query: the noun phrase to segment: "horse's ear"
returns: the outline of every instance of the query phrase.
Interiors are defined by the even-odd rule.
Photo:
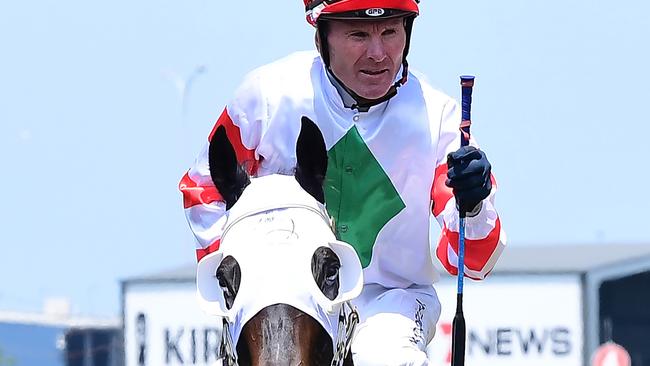
[[[324,203],[324,197],[323,184],[326,175],[328,160],[325,143],[321,132],[316,124],[308,118],[303,116],[301,120],[301,128],[296,147],[297,164],[295,177],[299,184],[319,202]]]
[[[238,164],[234,148],[228,139],[224,126],[219,126],[211,138],[209,145],[209,169],[212,180],[215,186],[226,202],[226,209],[230,209],[238,199],[246,186],[250,183],[250,178],[244,169]]]

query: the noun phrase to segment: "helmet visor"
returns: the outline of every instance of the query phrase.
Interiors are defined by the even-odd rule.
[[[384,19],[402,17],[414,14],[413,13],[398,9],[369,8],[371,9],[368,9],[344,12],[336,13],[322,13],[320,19],[327,19],[356,20],[365,20]]]
[[[419,12],[418,4],[420,0],[316,0],[306,2],[307,20],[314,25],[319,19],[352,19],[365,20],[380,19],[409,16],[417,16]]]

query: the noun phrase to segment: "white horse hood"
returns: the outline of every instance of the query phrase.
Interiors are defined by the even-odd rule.
[[[317,320],[334,340],[337,336],[338,311],[342,303],[359,295],[363,285],[361,264],[354,249],[348,244],[335,239],[325,207],[304,191],[293,176],[271,175],[253,179],[237,202],[229,212],[218,251],[207,256],[199,262],[197,270],[197,292],[200,305],[206,313],[227,318],[233,325],[231,329],[233,341],[237,344],[243,326],[263,308],[280,303],[293,306]],[[332,249],[337,255],[341,263],[339,274],[339,294],[333,301],[325,297],[314,280],[311,269],[311,260],[316,249],[323,246]],[[231,256],[237,260],[241,270],[241,282],[231,310],[227,309],[222,291],[216,278],[216,271],[223,258]]]

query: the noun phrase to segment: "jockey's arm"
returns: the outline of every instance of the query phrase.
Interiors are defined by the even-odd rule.
[[[194,164],[182,178],[179,184],[179,188],[183,196],[183,203],[187,220],[196,239],[196,249],[197,261],[211,252],[218,250],[222,231],[225,222],[226,205],[211,179],[208,164],[208,149],[211,138],[219,126],[224,126],[228,139],[235,149],[238,162],[245,167],[248,173],[254,176],[261,161],[255,150],[259,142],[261,131],[261,123],[254,116],[258,114],[250,106],[263,104],[254,102],[260,97],[256,92],[254,75],[249,75],[237,91],[233,99],[222,112]]]
[[[436,168],[431,192],[432,212],[441,227],[442,231],[436,250],[437,257],[449,273],[457,275],[459,228],[459,214],[452,190],[444,184],[447,178],[447,155],[460,147],[460,139],[459,124],[461,120],[460,109],[456,102],[449,102],[445,107],[442,117],[438,143]],[[504,248],[506,240],[505,234],[501,227],[499,217],[494,207],[494,199],[497,188],[496,180],[491,175],[492,189],[488,197],[479,204],[474,211],[467,214],[465,233],[465,276],[475,279],[483,279],[490,273]],[[479,148],[473,136],[470,140],[470,145]]]

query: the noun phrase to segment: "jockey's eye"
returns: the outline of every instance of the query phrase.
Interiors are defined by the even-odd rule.
[[[367,38],[368,37],[368,33],[367,32],[359,31],[354,31],[356,32],[351,32],[349,35],[350,38],[354,40],[363,40]]]

